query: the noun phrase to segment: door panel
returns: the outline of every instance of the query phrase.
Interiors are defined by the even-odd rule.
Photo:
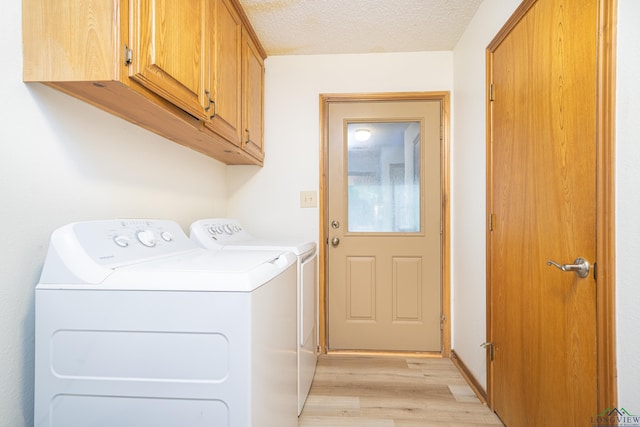
[[[393,277],[392,281],[393,293],[393,321],[419,321],[422,313],[422,258],[418,257],[395,257],[392,259],[393,265]]]
[[[355,257],[351,256],[347,258],[347,279],[346,286],[347,290],[346,301],[346,305],[347,321],[351,321],[364,320],[375,321],[376,309],[376,295],[375,291],[376,279],[376,266],[375,257]],[[342,311],[339,305],[337,310]]]
[[[205,92],[205,74],[208,70],[209,57],[205,41],[205,2],[201,0],[190,0],[186,3],[182,0],[134,0],[132,8],[133,47],[132,78],[167,100],[196,117],[205,120],[209,118],[207,110],[209,100]]]
[[[242,134],[241,125],[241,88],[242,84],[241,73],[242,21],[230,0],[211,0],[208,2],[209,12],[207,16],[209,22],[213,23],[214,30],[208,33],[209,49],[212,56],[209,67],[207,88],[211,88],[211,95],[213,103],[212,120],[205,122],[205,125],[235,145],[240,146]]]
[[[245,127],[242,148],[259,160],[262,161],[264,157],[263,132],[264,80],[264,62],[257,48],[253,42],[246,29],[243,29],[243,84],[243,126]]]
[[[494,359],[490,366],[490,391],[493,408],[507,426],[544,426],[552,419],[554,425],[586,425],[597,412],[596,356],[596,284],[593,273],[584,278],[548,265],[549,260],[571,265],[578,256],[595,262],[596,200],[596,77],[597,1],[577,0],[537,0],[489,55],[494,97],[491,103],[490,190],[489,207],[494,228],[489,234],[489,295],[490,313],[489,338],[495,346]]]
[[[328,348],[334,350],[441,351],[441,169],[440,165],[441,101],[331,103],[328,108],[329,137],[328,184],[329,245],[328,269]],[[369,141],[355,140],[355,132],[364,128],[372,131]]]

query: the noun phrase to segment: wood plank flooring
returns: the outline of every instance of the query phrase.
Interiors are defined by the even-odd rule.
[[[304,409],[299,419],[298,427],[422,427],[503,426],[496,415],[476,397],[457,369],[449,359],[431,358],[413,358],[377,356],[351,356],[323,355],[319,359],[312,387]]]

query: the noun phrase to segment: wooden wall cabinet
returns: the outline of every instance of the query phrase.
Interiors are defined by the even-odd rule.
[[[212,0],[210,4],[209,18],[213,24],[215,30],[209,33],[209,45],[208,49],[212,56],[207,86],[211,88],[211,95],[213,106],[213,119],[205,123],[205,127],[222,136],[240,148],[241,134],[241,98],[242,94],[241,63],[241,44],[242,22],[237,10],[229,0]]]
[[[205,45],[205,39],[208,29],[206,25],[207,0],[132,0],[130,4],[132,9],[130,14],[131,18],[130,55],[129,76],[142,85],[195,117],[204,120],[210,119],[207,111],[209,90],[205,84],[205,78],[208,71],[209,52]]]
[[[242,102],[244,134],[243,143],[243,149],[261,161],[264,157],[263,130],[263,109],[264,64],[263,59],[255,43],[246,30],[243,30],[243,85]]]
[[[246,51],[243,47],[248,39],[261,64],[266,56],[237,0],[23,0],[24,81],[44,83],[169,139],[229,164],[263,164],[262,140],[263,78],[264,69],[261,65],[260,95],[253,93],[248,103],[246,90],[256,92],[257,84],[249,83],[258,73],[244,66]],[[260,112],[259,134],[260,150],[255,149],[254,144],[243,143],[244,128],[258,133],[254,110]],[[251,120],[253,125],[248,126],[244,120]],[[247,71],[255,76],[248,80]]]

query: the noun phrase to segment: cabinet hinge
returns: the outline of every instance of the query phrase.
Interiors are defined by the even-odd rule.
[[[492,83],[490,83],[489,88],[489,101],[494,101],[494,84]]]
[[[480,345],[480,346],[486,349],[488,348],[489,352],[489,359],[490,361],[494,361],[495,354],[494,349],[494,344],[491,342],[485,342],[481,344]]]
[[[131,49],[126,45],[125,44],[124,53],[124,62],[125,66],[130,66],[132,63],[132,49]]]

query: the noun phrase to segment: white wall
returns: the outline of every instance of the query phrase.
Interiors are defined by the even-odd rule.
[[[636,0],[618,0],[618,24],[616,134],[616,256],[617,342],[619,405],[626,408],[633,414],[638,414],[640,410],[640,284],[637,267],[640,253],[640,145],[638,141],[640,133],[640,51],[638,43],[640,39],[640,3]]]
[[[249,166],[230,168],[228,175],[229,215],[239,218],[254,235],[294,237],[318,241],[318,209],[299,208],[299,191],[319,189],[319,154],[320,150],[319,95],[325,93],[353,93],[419,91],[452,91],[452,52],[430,52],[425,53],[295,56],[276,56],[267,58],[265,85],[265,134],[266,156],[264,169]]]
[[[454,50],[454,76],[453,115],[455,119],[452,155],[452,270],[451,275],[453,324],[452,347],[486,390],[486,373],[485,350],[480,347],[486,337],[486,245],[485,240],[486,184],[485,81],[485,55],[487,46],[520,3],[520,0],[484,0]]]
[[[0,131],[0,271],[0,427],[33,426],[34,287],[38,281],[50,234],[56,227],[78,220],[121,217],[162,217],[176,220],[185,228],[196,218],[226,214],[226,167],[218,162],[168,141],[40,84],[25,85],[22,80],[21,0],[3,0],[0,17],[0,49],[4,57],[0,71],[0,98],[3,104]]]

